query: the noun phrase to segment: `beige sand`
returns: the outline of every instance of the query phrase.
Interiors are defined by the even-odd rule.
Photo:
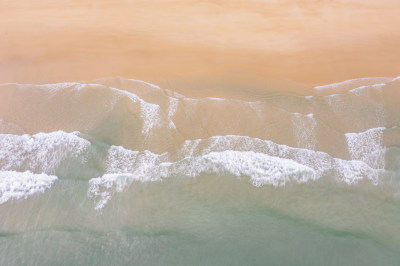
[[[156,0],[152,1],[138,0],[35,0],[0,0],[0,83],[11,82],[35,83],[86,80],[117,75],[145,80],[163,85],[167,85],[181,79],[203,80],[247,76],[258,76],[262,78],[283,78],[314,85],[361,77],[380,76],[398,76],[400,72],[400,4],[398,0],[382,0],[378,1],[364,0],[333,1],[317,0],[259,0],[255,1],[221,0],[198,1],[192,0]]]

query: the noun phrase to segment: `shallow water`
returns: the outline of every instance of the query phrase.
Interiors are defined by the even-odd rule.
[[[236,89],[234,94],[221,97],[191,97],[141,81],[116,77],[86,82],[47,84],[3,84],[0,88],[0,265],[58,265],[85,264],[192,265],[399,265],[400,259],[400,138],[400,78],[373,78],[353,80],[309,89],[265,90],[249,87]]]

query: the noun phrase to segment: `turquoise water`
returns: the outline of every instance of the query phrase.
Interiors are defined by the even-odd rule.
[[[149,184],[135,183],[126,191],[117,196],[100,214],[93,211],[91,204],[85,200],[85,189],[77,193],[77,187],[83,184],[79,181],[63,180],[46,195],[34,196],[27,202],[17,202],[0,208],[0,212],[7,217],[8,223],[2,221],[2,233],[0,239],[1,260],[3,265],[70,265],[74,264],[109,265],[244,265],[398,265],[400,261],[399,229],[400,219],[398,202],[393,202],[352,189],[328,187],[324,184],[315,184],[297,187],[273,188],[254,188],[244,180],[237,180],[227,176],[202,176],[193,180],[179,179]]]

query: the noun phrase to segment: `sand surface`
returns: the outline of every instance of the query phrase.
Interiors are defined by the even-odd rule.
[[[178,80],[193,80],[200,81],[243,76],[255,76],[263,78],[287,79],[312,85],[318,85],[354,78],[376,76],[398,76],[400,72],[400,3],[396,0],[366,1],[356,0],[340,1],[308,0],[284,1],[271,0],[259,1],[215,0],[206,1],[180,0],[129,1],[117,0],[46,0],[28,1],[0,0],[0,82],[38,83],[86,80],[117,75],[145,80],[165,86]]]

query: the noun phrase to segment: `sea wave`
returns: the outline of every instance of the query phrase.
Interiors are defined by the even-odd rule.
[[[25,132],[31,134],[61,130],[68,132],[77,131],[95,136],[105,142],[126,147],[133,150],[150,150],[158,153],[163,152],[187,139],[208,138],[212,136],[233,134],[267,139],[286,145],[324,151],[339,157],[344,157],[341,147],[347,141],[343,134],[347,132],[361,132],[378,127],[391,127],[400,125],[400,116],[396,100],[399,93],[400,80],[392,79],[377,88],[375,84],[348,90],[343,94],[333,94],[306,96],[298,96],[294,94],[275,94],[253,102],[238,99],[206,98],[190,98],[148,83],[130,79],[110,78],[87,83],[65,83],[40,85],[22,84],[5,84],[0,87],[0,95],[4,103],[0,108],[0,119],[13,124],[15,128],[2,126],[2,133],[16,133]],[[342,145],[333,145],[329,138],[333,140]]]
[[[49,188],[56,178],[60,180],[78,178],[88,181],[87,195],[95,199],[97,209],[103,208],[115,192],[123,191],[134,182],[153,182],[176,176],[197,177],[206,174],[247,177],[254,186],[270,185],[279,187],[291,183],[302,183],[328,178],[351,185],[366,180],[375,185],[390,179],[399,168],[400,124],[400,110],[397,104],[400,84],[400,80],[385,78],[357,80],[317,87],[314,95],[306,96],[274,94],[259,101],[250,102],[242,99],[216,98],[190,98],[145,82],[120,78],[110,78],[87,83],[67,83],[36,85],[26,84],[5,84],[0,86],[0,95],[3,103],[0,107],[0,170],[6,173],[3,178],[2,195],[12,195],[11,180],[15,178],[17,187],[32,186],[32,190],[21,190],[17,196],[7,196],[7,200],[21,198]],[[35,188],[35,179],[39,182]]]
[[[145,182],[160,181],[165,178],[177,176],[196,177],[206,174],[222,175],[226,174],[236,177],[247,177],[254,186],[272,185],[277,186],[284,186],[289,182],[302,183],[326,177],[332,177],[338,181],[350,184],[355,184],[364,179],[376,185],[384,178],[390,174],[390,169],[385,169],[385,157],[388,149],[372,143],[369,149],[358,149],[357,136],[350,135],[352,145],[350,152],[356,157],[350,160],[335,158],[326,153],[303,148],[296,148],[252,137],[235,135],[217,136],[206,139],[187,140],[169,151],[159,154],[146,150],[142,151],[134,151],[118,146],[98,142],[78,132],[69,133],[59,131],[47,133],[41,133],[34,135],[18,135],[4,134],[0,135],[0,170],[7,171],[29,172],[36,174],[54,175],[64,178],[72,178],[76,176],[88,180],[88,196],[97,199],[97,208],[102,208],[114,192],[123,190],[135,181]],[[366,132],[361,134],[361,143]],[[373,132],[384,129],[374,129]]]

